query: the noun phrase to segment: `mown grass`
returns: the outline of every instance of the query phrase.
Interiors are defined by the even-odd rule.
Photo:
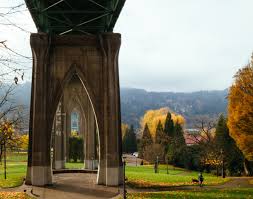
[[[33,199],[33,198],[24,193],[18,192],[0,192],[0,199]]]
[[[128,199],[144,199],[142,198],[149,199],[164,199],[168,198],[177,199],[183,199],[181,198],[188,199],[194,199],[198,198],[209,199],[223,198],[236,199],[249,199],[253,198],[253,189],[245,188],[242,188],[238,189],[234,189],[214,190],[205,190],[175,191],[160,192],[148,193],[149,192],[143,193],[134,193],[128,194]]]
[[[8,153],[7,156],[7,179],[4,179],[4,163],[0,164],[0,187],[3,188],[7,188],[14,187],[22,185],[23,181],[25,177],[27,165],[27,153]]]
[[[126,174],[128,181],[128,185],[135,188],[163,188],[172,186],[193,185],[192,182],[193,177],[194,179],[198,178],[198,172],[193,171],[189,171],[181,168],[174,168],[170,166],[167,175],[167,170],[166,165],[160,165],[159,168],[159,173],[154,173],[154,170],[152,165],[147,165],[149,166],[144,165],[146,166],[137,166],[139,167],[131,166],[127,166],[126,169]],[[217,177],[211,174],[205,174],[204,172],[204,185],[212,185],[221,184],[228,181],[230,180],[228,178],[222,179],[224,178]]]
[[[76,162],[78,163],[70,162],[66,162],[65,164],[65,168],[70,169],[83,169],[84,167],[84,163],[82,162]]]

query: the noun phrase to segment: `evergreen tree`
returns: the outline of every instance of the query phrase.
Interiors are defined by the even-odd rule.
[[[229,131],[226,124],[226,121],[223,115],[221,114],[218,120],[218,122],[216,128],[216,142],[219,148],[224,150],[228,148],[231,137],[229,135]]]
[[[242,153],[238,148],[236,145],[235,141],[231,138],[229,134],[229,130],[227,126],[227,122],[226,118],[222,115],[220,115],[216,128],[216,143],[218,147],[218,150],[222,151],[223,153],[222,157],[224,161],[225,168],[228,170],[230,175],[240,175],[240,174],[243,170],[243,164],[244,158]]]
[[[125,135],[123,139],[123,152],[128,153],[132,153],[137,151],[137,145],[136,134],[135,136],[133,125],[131,125],[130,129],[127,128]]]
[[[182,126],[178,123],[176,123],[174,129],[174,135],[173,139],[175,144],[175,147],[178,148],[182,147],[186,145],[184,136],[184,132]]]
[[[158,124],[156,128],[155,141],[155,143],[160,144],[162,144],[163,146],[165,138],[165,133],[164,133],[161,121],[159,120]]]
[[[176,123],[174,127],[174,134],[171,141],[169,145],[168,144],[167,155],[168,161],[174,165],[175,166],[181,166],[184,164],[181,156],[183,155],[184,149],[186,146],[186,145],[183,133],[184,134],[182,127],[179,123]]]
[[[163,162],[165,159],[165,154],[167,153],[168,143],[169,145],[169,141],[168,137],[169,138],[165,133],[163,127],[163,126],[160,120],[159,120],[158,124],[156,128],[155,141],[156,144],[160,145],[159,149],[163,151],[162,152],[163,156],[160,157]]]
[[[144,129],[140,143],[139,149],[138,152],[139,150],[139,155],[142,159],[143,155],[144,148],[149,146],[153,144],[153,142],[151,134],[149,128],[147,124],[146,123]]]
[[[174,136],[174,123],[172,119],[171,113],[169,112],[168,111],[165,122],[164,130],[167,136],[172,137]]]

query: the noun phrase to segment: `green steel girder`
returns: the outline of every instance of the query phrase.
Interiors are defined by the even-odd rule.
[[[37,28],[38,32],[42,32],[56,34],[60,34],[60,35],[69,33],[74,34],[96,34],[102,32],[112,32],[117,20],[126,0],[25,0],[27,6],[29,10]]]

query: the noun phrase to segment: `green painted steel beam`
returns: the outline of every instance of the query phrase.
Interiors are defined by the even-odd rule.
[[[76,32],[76,30],[82,30],[80,31],[96,34],[100,32],[112,32],[114,27],[126,0],[25,0],[27,6],[29,10],[37,28],[38,32],[44,32],[56,34],[68,34]],[[54,27],[61,27],[60,29]]]

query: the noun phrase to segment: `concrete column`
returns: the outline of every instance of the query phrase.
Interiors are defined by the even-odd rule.
[[[66,162],[69,162],[69,138],[71,134],[71,113],[67,111],[66,114],[66,137],[65,141],[66,147],[66,151],[65,156]]]
[[[53,168],[56,169],[62,169],[65,167],[64,152],[64,122],[65,118],[63,110],[63,104],[61,101],[58,106],[55,117],[55,125],[54,150],[54,163]]]
[[[120,34],[109,33],[101,35],[100,40],[101,48],[103,55],[103,68],[104,72],[103,75],[104,97],[103,96],[104,101],[103,108],[104,112],[103,117],[103,127],[99,129],[100,141],[100,161],[98,181],[99,184],[104,184],[108,186],[115,186],[123,183],[123,173],[122,158],[121,128],[120,107],[119,78],[118,63],[118,55],[121,42],[121,38]]]
[[[94,114],[91,106],[89,101],[87,101],[87,107],[86,105],[87,111],[87,116],[86,114],[87,120],[87,130],[85,139],[86,143],[85,158],[85,168],[91,170],[95,169],[95,158],[96,160],[95,151],[96,144],[95,139],[96,139],[95,134],[96,129],[95,122]]]
[[[50,146],[52,125],[53,119],[49,123],[48,118],[49,110],[47,105],[48,99],[47,100],[48,92],[48,78],[47,74],[48,70],[47,65],[49,61],[49,40],[48,36],[44,35],[40,37],[36,34],[32,34],[30,39],[33,56],[33,71],[32,94],[31,108],[30,123],[30,133],[32,134],[29,147],[29,162],[28,166],[27,179],[26,183],[41,186],[41,185],[52,184],[52,174],[50,152]]]

